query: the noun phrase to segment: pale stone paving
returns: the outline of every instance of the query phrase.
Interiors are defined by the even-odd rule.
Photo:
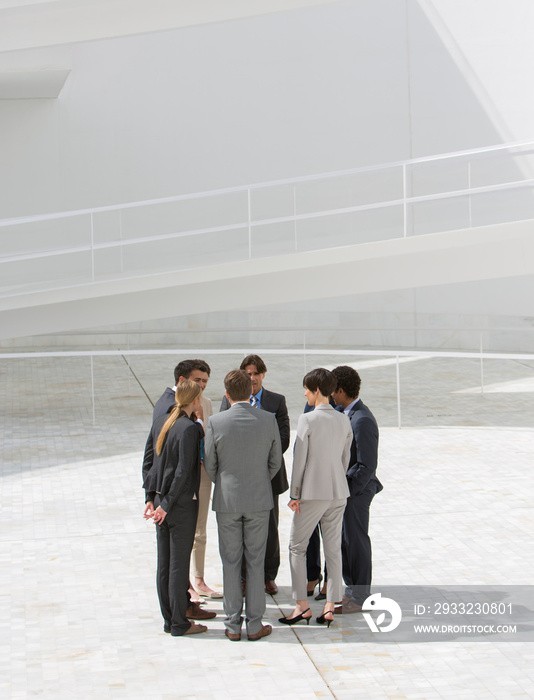
[[[234,644],[225,639],[220,599],[206,605],[219,613],[206,634],[191,638],[173,638],[163,633],[155,586],[155,540],[153,526],[142,521],[141,456],[150,423],[151,405],[121,357],[94,358],[95,424],[92,409],[89,358],[52,358],[0,361],[0,403],[2,415],[2,510],[0,534],[0,697],[18,700],[33,698],[164,699],[334,698],[352,700],[471,698],[531,698],[534,694],[534,644],[507,642],[376,643],[361,616],[337,617],[329,631],[313,623],[286,628],[277,619],[292,608],[287,548],[291,514],[281,497],[282,563],[276,600],[268,596],[267,620],[275,629],[267,640]],[[381,423],[380,477],[386,487],[371,506],[375,589],[386,585],[498,585],[531,584],[534,580],[534,483],[532,475],[534,399],[530,391],[481,395],[453,393],[477,385],[477,370],[472,361],[437,359],[403,364],[403,430],[396,429],[395,368],[378,364],[363,371],[362,395]],[[306,368],[333,363],[329,358],[307,358],[294,377],[295,358],[266,358],[269,370],[266,385],[287,395],[293,426],[303,405],[301,378]],[[128,360],[153,401],[172,380],[172,360],[137,357]],[[486,367],[487,383],[530,382],[533,370],[511,362]],[[214,514],[210,512],[206,580],[220,589],[222,581]],[[221,396],[224,371],[239,364],[239,356],[208,358],[214,371],[207,391],[216,403]],[[310,599],[315,618],[323,605]]]

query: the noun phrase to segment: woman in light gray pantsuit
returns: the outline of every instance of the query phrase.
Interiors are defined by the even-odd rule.
[[[314,411],[301,415],[298,424],[294,453],[289,506],[294,512],[289,545],[293,597],[296,601],[296,606],[289,617],[280,618],[280,622],[290,625],[305,619],[308,624],[312,614],[307,602],[306,563],[306,550],[311,535],[320,521],[326,563],[328,572],[327,593],[323,614],[316,618],[318,623],[330,626],[336,601],[341,600],[343,592],[342,577],[341,537],[343,516],[349,491],[346,478],[353,435],[348,417],[334,409],[329,403],[329,397],[337,386],[337,381],[331,372],[321,367],[308,373],[303,380],[308,405],[316,407]]]

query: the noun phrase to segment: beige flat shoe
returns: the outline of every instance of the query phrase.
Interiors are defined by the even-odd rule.
[[[202,633],[207,631],[207,626],[199,624],[193,623],[191,623],[190,629],[186,631],[182,636],[191,635]]]

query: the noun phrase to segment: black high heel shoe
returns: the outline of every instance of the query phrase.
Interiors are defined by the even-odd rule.
[[[329,628],[333,620],[334,615],[333,611],[330,610],[325,612],[316,618],[316,622],[319,624],[324,624],[326,623],[328,628]],[[333,618],[326,618],[326,615],[328,615],[331,614]]]
[[[312,597],[314,594],[315,588],[316,586],[321,584],[322,579],[322,575],[319,575],[319,579],[315,580],[313,588],[311,590],[307,590],[307,597]],[[307,583],[311,583],[314,581],[310,581]]]
[[[310,607],[300,614],[292,618],[283,617],[279,618],[279,622],[283,624],[292,625],[302,620],[305,620],[307,625],[308,625],[311,618],[311,614],[309,617],[304,617],[304,613],[310,612]]]

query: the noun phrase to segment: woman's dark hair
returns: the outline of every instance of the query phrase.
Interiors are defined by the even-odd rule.
[[[303,386],[311,391],[319,391],[324,397],[329,397],[336,388],[337,386],[337,381],[333,374],[329,370],[322,368],[316,368],[305,375],[303,379]]]

